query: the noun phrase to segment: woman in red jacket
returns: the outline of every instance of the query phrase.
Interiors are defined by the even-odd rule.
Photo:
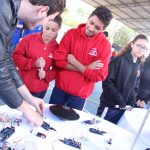
[[[51,80],[55,79],[56,71],[55,67],[54,69],[53,67],[54,63],[53,58],[53,51],[57,48],[58,44],[56,41],[56,37],[59,30],[61,26],[62,20],[60,16],[56,16],[52,21],[51,19],[43,26],[43,30],[42,33],[37,33],[29,35],[22,39],[18,45],[17,46],[12,56],[15,64],[19,69],[19,73],[29,90],[30,90],[31,94],[37,97],[42,98],[44,97],[47,89]]]

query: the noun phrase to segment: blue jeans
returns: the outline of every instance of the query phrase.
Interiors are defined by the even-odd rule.
[[[84,106],[85,100],[85,99],[78,96],[74,96],[65,92],[64,91],[60,89],[55,86],[52,92],[52,94],[50,98],[49,104],[54,104],[65,105],[71,108],[78,109],[78,110],[82,110]]]
[[[31,92],[32,95],[38,98],[42,98],[43,99],[46,93],[46,91],[42,91],[44,92],[35,93]]]
[[[115,124],[117,124],[120,119],[124,113],[126,111],[121,109],[115,108],[111,108],[103,106],[100,106],[98,107],[97,116],[102,117],[102,118]]]

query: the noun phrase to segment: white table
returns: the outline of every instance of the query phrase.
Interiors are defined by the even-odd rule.
[[[120,121],[118,125],[123,128],[132,133],[135,135],[136,135],[146,114],[147,110],[145,109],[137,108],[135,108],[130,111],[126,111]],[[139,144],[143,144],[144,146],[148,148],[149,147],[150,149],[150,141],[149,143],[150,135],[150,116],[148,116],[148,117],[143,128],[136,145],[135,144],[135,148],[138,147]]]
[[[82,142],[82,150],[130,150],[131,145],[134,140],[134,135],[127,131],[115,125],[90,114],[84,113],[86,112],[76,111],[80,114],[80,119],[75,121],[65,121],[61,120],[51,113],[48,108],[49,105],[46,105],[46,109],[44,113],[46,117],[46,122],[48,122],[58,131],[51,131],[48,133],[43,129],[40,127],[35,127],[31,135],[30,131],[32,127],[30,126],[24,118],[23,121],[19,127],[16,127],[16,131],[8,140],[8,142],[13,143],[20,140],[17,145],[18,146],[15,146],[20,148],[16,150],[21,150],[21,146],[26,148],[26,150],[35,150],[33,149],[42,150],[77,150],[77,149],[66,145],[60,142],[58,139],[63,139],[64,137],[69,138],[75,138]],[[14,115],[19,115],[21,118],[21,113],[15,110],[10,109],[6,106],[2,106],[1,105],[0,110],[1,113],[5,112],[9,115],[16,116]],[[94,134],[89,132],[89,128],[97,128],[97,127],[101,130],[103,130],[110,134],[103,136]],[[101,123],[94,125],[87,125],[80,123],[83,121],[88,120],[93,118],[97,118],[95,119],[101,120]],[[40,132],[48,134],[47,135],[46,139],[42,139],[35,136],[37,132]],[[110,136],[114,136],[112,138],[112,144],[108,145],[106,141]],[[145,148],[143,144],[139,144],[137,148],[134,150],[141,150]],[[85,141],[78,138],[82,136],[82,137],[86,137],[89,141]]]

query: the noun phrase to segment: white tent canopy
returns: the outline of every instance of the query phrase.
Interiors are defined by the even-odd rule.
[[[103,5],[107,7],[112,11],[113,15],[113,17],[117,20],[118,20],[136,31],[139,33],[142,33],[148,35],[146,36],[150,36],[150,0],[82,0],[95,7],[96,7],[100,5]]]

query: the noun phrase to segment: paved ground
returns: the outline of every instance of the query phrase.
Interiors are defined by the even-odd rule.
[[[101,82],[99,82],[95,84],[95,86],[94,90],[92,94],[88,99],[87,101],[84,109],[89,112],[93,114],[94,115],[95,115],[97,111],[97,107],[99,106],[100,99],[99,98],[102,92],[102,86]]]
[[[102,91],[101,84],[101,82],[99,82],[95,84],[95,87],[93,92],[91,96],[90,96],[86,102],[84,109],[84,111],[91,113],[95,115],[97,111],[97,108],[99,104],[99,98]],[[51,96],[52,89],[54,85],[54,82],[52,82],[52,83],[46,94],[44,98],[44,100],[47,104],[49,102],[50,94]],[[0,100],[0,105],[1,105],[5,104],[1,101],[3,100]]]

